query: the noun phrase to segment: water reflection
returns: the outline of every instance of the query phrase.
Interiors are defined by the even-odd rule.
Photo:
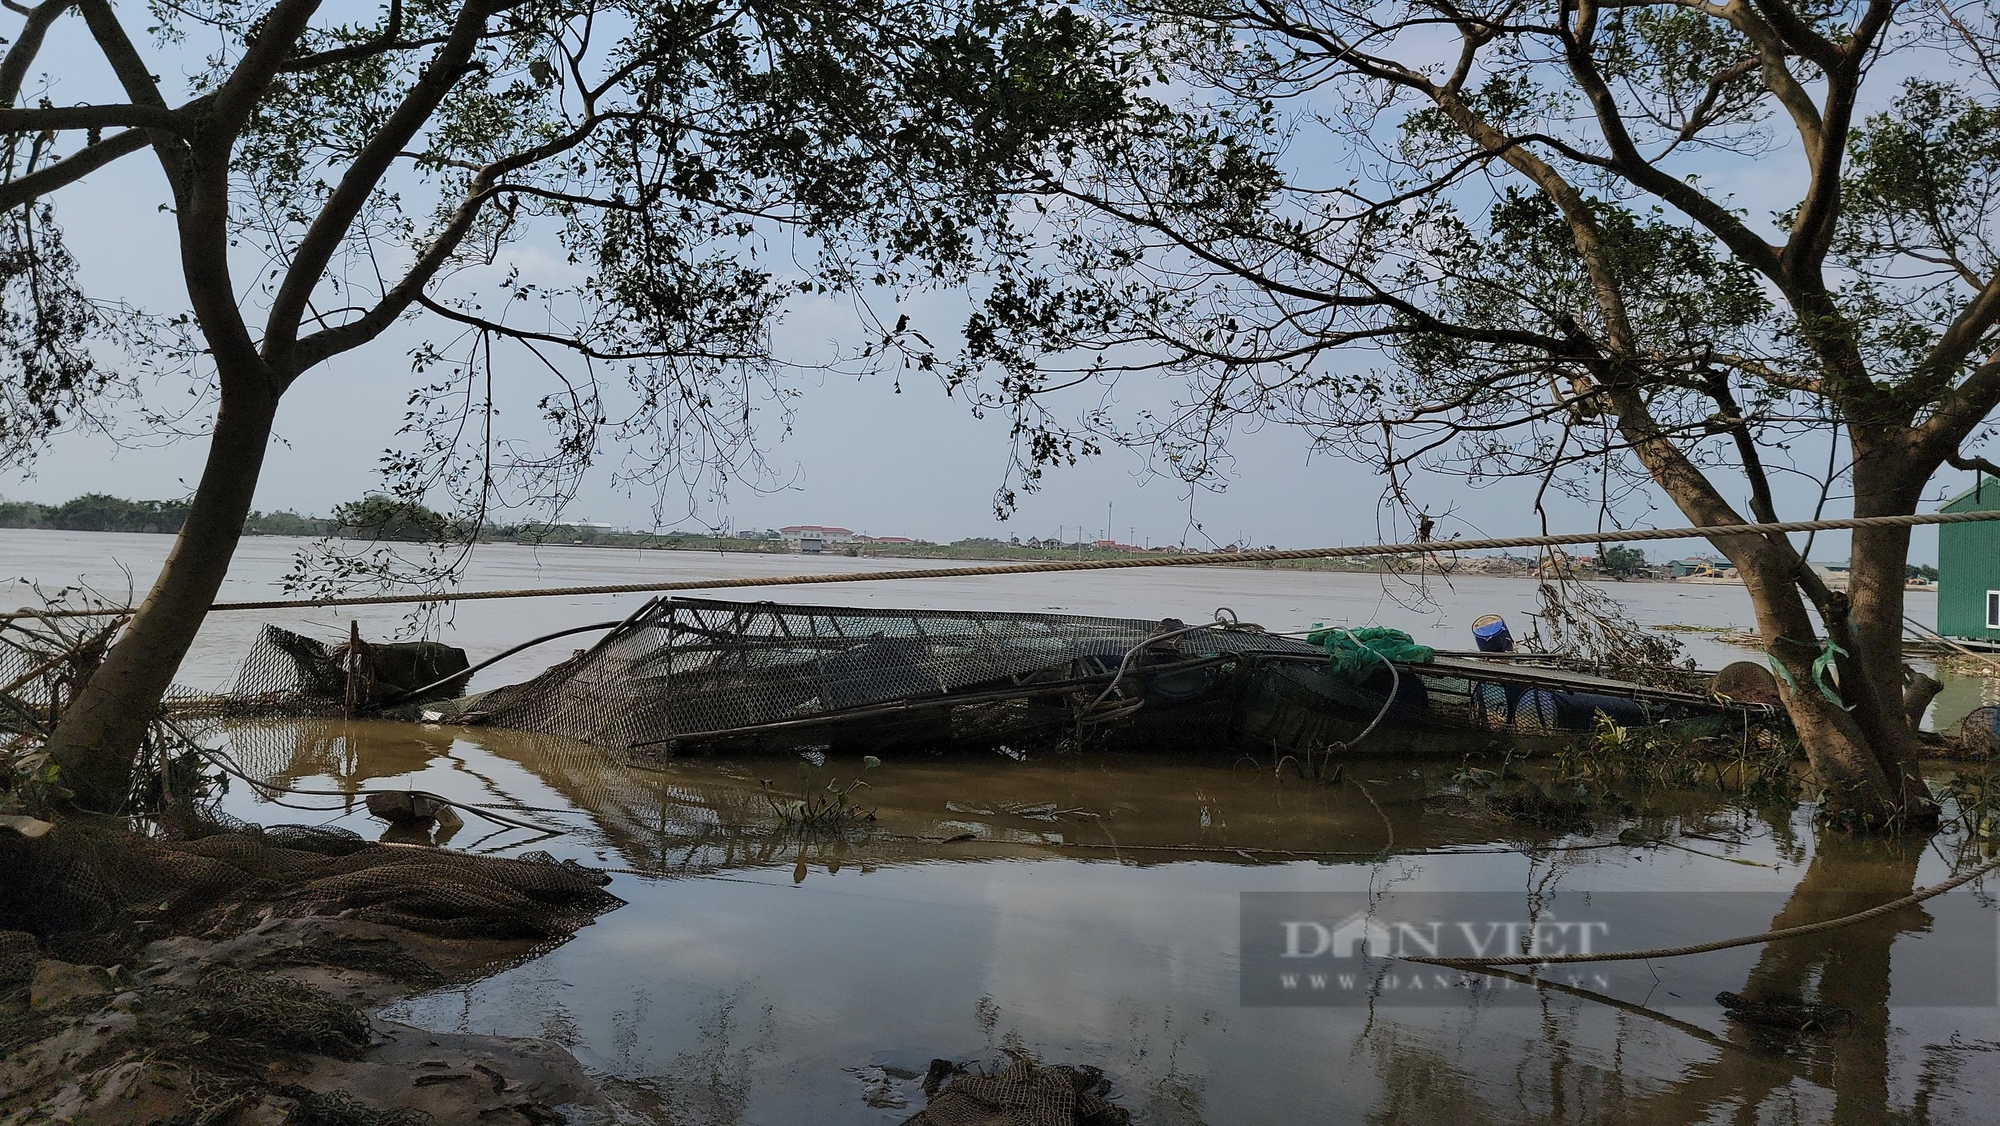
[[[758,783],[798,785],[791,762],[688,762],[664,771],[621,769],[596,748],[492,731],[340,723],[273,725],[237,736],[246,761],[300,786],[349,792],[391,782],[521,810],[573,829],[534,848],[667,878],[621,877],[615,891],[630,902],[548,957],[472,986],[417,999],[401,1015],[435,1027],[552,1037],[649,1096],[668,1122],[897,1122],[922,1101],[914,1080],[933,1056],[985,1060],[1010,1049],[1106,1069],[1122,1102],[1153,1124],[1313,1121],[1411,1123],[1975,1122],[1995,1098],[2000,1027],[1990,995],[1951,1009],[1904,1004],[1911,975],[1978,906],[1974,888],[1838,932],[1656,964],[1639,988],[1543,988],[1527,1003],[1296,1009],[1245,1009],[1236,1000],[1237,894],[1244,891],[1517,891],[1524,906],[1611,891],[1769,891],[1783,905],[1767,919],[1661,919],[1661,926],[1713,937],[1831,917],[1894,898],[1945,874],[1956,842],[1927,850],[1816,837],[1804,813],[1742,812],[1710,794],[1677,794],[1645,802],[1633,816],[1563,840],[1499,820],[1450,793],[1450,765],[1364,762],[1341,784],[1279,780],[1257,765],[1108,759],[892,762],[868,775],[876,822],[846,836],[801,837],[776,826]],[[1807,999],[1848,1013],[1828,1034],[1774,1035],[1728,1019],[1712,998],[1724,989],[1754,999]],[[1618,831],[1634,825],[1714,855],[1619,844]],[[850,776],[857,764],[834,761],[808,782]],[[239,815],[281,820],[237,793]],[[339,804],[343,824],[371,826]]]

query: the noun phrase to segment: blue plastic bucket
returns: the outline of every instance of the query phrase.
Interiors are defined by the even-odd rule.
[[[1505,621],[1497,615],[1486,615],[1474,621],[1472,631],[1476,646],[1481,652],[1514,652],[1514,641]]]

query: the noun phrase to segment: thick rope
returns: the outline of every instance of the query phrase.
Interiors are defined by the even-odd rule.
[[[1539,965],[1641,960],[1691,955],[1806,936],[1856,924],[1896,912],[1952,890],[2000,868],[2000,856],[1929,888],[1920,889],[1907,896],[1847,916],[1753,935],[1678,947],[1595,954],[1532,955],[1486,958],[1414,958],[1406,960],[1448,967],[1472,968],[1514,965]]]
[[[2000,510],[1815,520],[1459,540],[1428,540],[1398,544],[1141,556],[1113,559],[1058,561],[785,576],[695,580],[469,592],[363,596],[214,603],[210,611],[282,610],[371,605],[430,604],[531,597],[564,597],[969,577],[1445,553],[1480,550],[1782,534],[1864,528],[1910,527],[2000,520]],[[0,614],[0,621],[16,617],[89,617],[131,613],[130,607],[96,609],[56,609]]]

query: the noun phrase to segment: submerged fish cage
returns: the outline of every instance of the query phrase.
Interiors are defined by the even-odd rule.
[[[1167,709],[1212,697],[1232,670],[1253,654],[1324,660],[1312,645],[1247,629],[1126,619],[1004,612],[836,608],[675,598],[654,600],[593,647],[525,683],[422,710],[421,718],[468,721],[553,734],[660,758],[700,748],[858,742],[887,747],[1000,739],[1082,717],[1101,727],[1119,710]]]
[[[1530,665],[1441,656],[1428,663],[1383,663],[1357,683],[1340,675],[1319,646],[1246,626],[1030,613],[825,607],[662,597],[649,602],[595,644],[528,681],[471,696],[369,709],[372,714],[421,722],[479,724],[564,737],[647,760],[687,754],[832,749],[870,753],[945,749],[1026,750],[1085,746],[1134,751],[1451,754],[1554,749],[1588,735],[1602,714],[1627,727],[1690,723],[1716,733],[1772,717],[1771,709]],[[354,714],[356,698],[338,672],[337,650],[269,626],[244,664],[234,692],[205,702],[219,713]]]
[[[596,645],[527,682],[465,699],[423,706],[410,718],[477,723],[562,736],[652,759],[707,752],[826,748],[882,750],[1096,745],[1119,750],[1319,750],[1348,746],[1373,752],[1453,754],[1557,746],[1593,729],[1600,713],[1635,726],[1698,720],[1710,727],[1755,722],[1770,710],[1547,668],[1441,657],[1433,663],[1385,665],[1359,684],[1339,677],[1318,645],[1231,624],[1188,626],[1176,621],[977,611],[893,610],[664,598],[649,603]]]

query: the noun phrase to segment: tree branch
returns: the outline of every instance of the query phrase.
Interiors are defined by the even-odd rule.
[[[401,280],[366,314],[349,323],[318,331],[300,340],[292,347],[287,380],[332,356],[353,349],[375,338],[423,296],[424,288],[451,257],[471,229],[484,205],[497,195],[493,184],[504,176],[572,148],[586,139],[603,119],[587,119],[572,132],[490,164],[475,178],[467,195]]]
[[[469,0],[458,12],[445,45],[441,46],[396,108],[355,157],[297,245],[266,320],[262,355],[289,379],[311,364],[295,366],[288,361],[312,293],[319,285],[327,265],[387,171],[466,72],[492,9],[478,0]]]
[[[129,99],[135,104],[165,109],[166,104],[156,81],[106,0],[79,0],[80,9],[92,34]]]
[[[27,108],[0,108],[0,134],[18,134],[48,131],[99,129],[110,127],[152,129],[178,134],[186,133],[187,123],[175,113],[162,107],[122,104]]]
[[[1931,459],[1935,463],[1946,459],[1958,446],[2000,403],[2000,349],[1996,351],[1961,383],[1941,392],[1936,410],[1911,434],[1911,449],[1915,456]]]
[[[320,0],[278,0],[262,17],[261,26],[228,78],[216,89],[213,106],[197,143],[212,159],[220,157],[226,165],[227,155],[273,78],[292,57],[292,51],[319,6]],[[85,0],[99,4],[105,0]]]
[[[298,57],[288,61],[279,68],[280,73],[300,73],[349,62],[376,57],[381,55],[439,45],[447,41],[448,36],[429,36],[414,39],[400,40],[376,40]]]
[[[1806,194],[1801,201],[1784,254],[1789,273],[1797,279],[1823,289],[1820,269],[1833,240],[1840,206],[1841,177],[1863,69],[1877,34],[1884,28],[1893,5],[1889,0],[1873,0],[1856,25],[1853,38],[1822,64],[1825,75],[1825,92],[1818,150],[1809,154],[1811,177]],[[1764,0],[1764,8],[1784,7],[1779,0]]]
[[[1973,471],[2000,478],[2000,466],[1983,457],[1958,453],[1951,453],[1944,458],[1945,463],[1957,469]]]
[[[300,57],[283,64],[280,69],[284,72],[296,72],[372,56],[399,47],[397,40],[401,33],[403,15],[402,0],[390,0],[388,15],[382,34],[365,42]]]
[[[75,0],[46,0],[27,12],[24,24],[0,65],[0,106],[12,106],[18,96],[28,70],[38,56],[47,31],[54,21],[74,5]]]
[[[697,351],[688,349],[621,351],[606,351],[594,348],[577,337],[568,337],[525,330],[453,309],[426,295],[419,294],[416,303],[425,309],[449,320],[511,339],[552,344],[592,360],[615,362],[619,361],[686,357],[725,361],[737,361],[755,358],[752,354]]]
[[[1610,167],[1627,181],[1660,197],[1706,228],[1746,262],[1777,283],[1783,266],[1778,250],[1749,228],[1741,219],[1688,182],[1667,173],[1643,156],[1631,137],[1608,84],[1591,54],[1587,39],[1572,28],[1566,15],[1572,0],[1562,0],[1565,11],[1562,34],[1566,64],[1583,90],[1612,155]]]
[[[80,10],[92,35],[129,99],[136,105],[165,109],[166,103],[154,78],[106,0],[79,0]],[[148,137],[163,168],[178,209],[186,210],[187,168],[187,149],[176,134],[149,132]]]
[[[147,131],[135,129],[121,132],[83,149],[62,160],[20,177],[0,183],[0,211],[10,210],[67,186],[119,158],[141,150],[152,142]]]

